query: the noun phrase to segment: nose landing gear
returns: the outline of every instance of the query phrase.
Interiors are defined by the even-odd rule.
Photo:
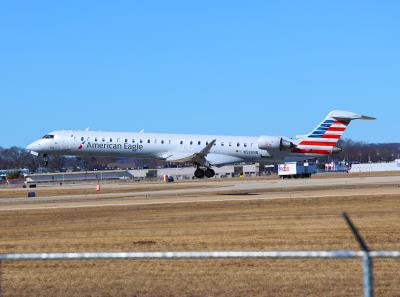
[[[47,167],[49,165],[49,161],[48,156],[49,155],[45,154],[43,156],[42,154],[42,159],[41,166]]]
[[[201,179],[205,177],[210,178],[214,177],[215,176],[215,172],[214,170],[210,168],[206,168],[205,170],[200,168],[201,167],[197,167],[197,168],[194,174],[196,178],[197,178]]]

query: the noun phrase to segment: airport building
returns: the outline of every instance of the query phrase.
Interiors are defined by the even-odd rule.
[[[171,177],[175,180],[188,180],[193,179],[194,167],[183,167],[179,168],[138,169],[134,170],[112,170],[92,171],[74,172],[46,173],[24,174],[27,183],[33,183],[58,182],[60,183],[67,182],[89,181],[104,180],[163,180],[166,176]],[[268,175],[275,172],[275,165],[268,165],[253,164],[249,165],[232,165],[215,168],[216,173],[215,178],[229,178],[243,176],[257,176]],[[352,173],[371,172],[394,171],[400,171],[400,158],[393,162],[385,163],[376,163],[352,164],[348,172]],[[325,168],[325,172],[335,172],[348,171],[341,169],[345,167],[337,165],[331,168]],[[6,172],[0,170],[0,180],[6,181]]]
[[[142,180],[147,179],[161,180],[166,176],[171,176],[176,180],[188,180],[193,178],[194,167],[184,167],[182,168],[171,168],[149,169],[125,170],[86,171],[82,172],[52,173],[39,173],[26,175],[26,181],[30,183],[53,182],[64,182],[104,180]],[[257,164],[245,165],[225,166],[215,169],[216,173],[215,178],[231,178],[237,176],[257,176],[269,174],[274,170],[274,165],[265,166]]]
[[[400,171],[400,159],[396,159],[394,162],[380,163],[372,163],[356,164],[352,164],[350,171],[351,173],[364,172],[372,172],[393,171]]]
[[[4,170],[0,170],[0,184],[9,183],[15,181],[20,181],[24,179],[29,173],[29,170],[27,169],[8,169]]]

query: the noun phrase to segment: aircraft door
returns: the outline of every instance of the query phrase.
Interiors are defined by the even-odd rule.
[[[71,138],[67,135],[65,135],[61,134],[60,136],[59,134],[55,141],[55,145],[58,150],[70,150],[71,146],[71,144],[72,138]]]

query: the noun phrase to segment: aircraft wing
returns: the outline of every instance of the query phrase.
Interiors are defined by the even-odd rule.
[[[217,166],[217,167],[225,165],[243,162],[244,160],[238,157],[234,156],[227,155],[221,154],[209,153],[206,158],[210,165]]]
[[[172,152],[168,152],[160,156],[164,159],[169,162],[175,162],[179,163],[190,162],[199,164],[205,166],[220,166],[228,164],[238,163],[243,162],[243,159],[234,156],[226,155],[222,154],[210,153],[212,147],[216,141],[215,139],[206,146],[198,152],[184,152],[180,151]]]
[[[173,152],[166,154],[165,157],[164,157],[166,161],[171,162],[190,162],[195,160],[197,156],[195,155],[197,154],[189,153],[176,152]]]
[[[214,139],[202,149],[200,151],[196,152],[169,152],[167,153],[162,156],[166,161],[171,162],[191,162],[200,164],[204,164],[207,162],[206,157],[209,153],[212,147],[215,143],[217,139]]]
[[[210,165],[215,166],[221,166],[229,164],[238,163],[245,161],[238,157],[231,156],[227,155],[210,153],[206,157],[200,158],[194,154],[174,153],[169,155],[165,160],[169,162],[175,162],[180,163],[189,162],[198,163],[205,166],[205,165],[210,166]]]

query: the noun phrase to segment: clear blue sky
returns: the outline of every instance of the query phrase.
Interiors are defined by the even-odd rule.
[[[400,142],[399,123],[400,97],[400,1],[39,1],[3,1],[0,7],[0,65],[1,135],[0,146],[25,145],[49,131],[59,129],[90,129],[137,131],[143,128],[149,132],[208,133],[242,135],[283,135],[292,136],[309,132],[331,109],[343,109],[376,116],[377,122],[354,122],[345,137],[372,142]]]

